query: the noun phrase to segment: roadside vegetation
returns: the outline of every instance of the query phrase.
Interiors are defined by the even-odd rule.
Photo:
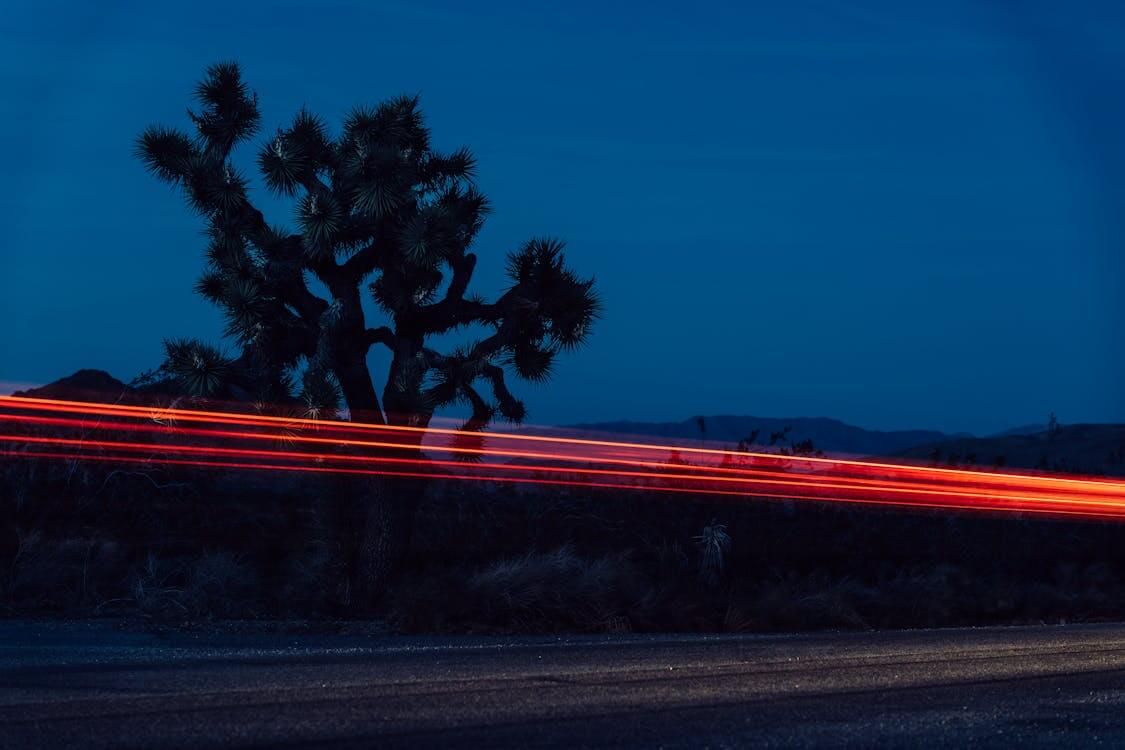
[[[21,460],[0,464],[0,612],[7,616],[132,617],[167,623],[238,619],[341,621],[378,619],[399,632],[475,632],[780,631],[813,629],[915,627],[1118,619],[1125,617],[1125,548],[1120,525],[867,510],[752,500],[719,504],[680,496],[438,482],[429,484],[418,506],[414,537],[400,575],[380,599],[357,598],[347,575],[349,551],[335,532],[341,510],[333,492],[317,479],[174,468],[112,469],[90,464]]]

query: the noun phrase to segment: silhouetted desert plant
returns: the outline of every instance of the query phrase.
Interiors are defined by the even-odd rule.
[[[394,611],[395,620],[410,630],[466,629],[473,631],[547,632],[561,629],[582,632],[603,632],[609,629],[618,630],[651,594],[650,584],[628,558],[618,555],[582,557],[568,546],[494,562],[478,569],[463,579],[418,582],[417,588],[404,592]]]
[[[562,243],[552,239],[531,239],[507,258],[508,288],[492,303],[468,292],[478,258],[470,250],[490,208],[474,181],[476,158],[465,148],[446,153],[434,149],[416,97],[402,96],[349,112],[338,135],[332,136],[323,120],[304,109],[260,146],[256,163],[267,186],[279,195],[296,198],[299,231],[292,234],[271,224],[251,200],[247,179],[232,160],[234,147],[259,133],[259,102],[234,62],[212,65],[195,90],[198,109],[188,111],[195,133],[152,125],[138,138],[137,153],[155,176],[181,189],[188,205],[203,217],[209,239],[206,269],[195,289],[225,312],[228,336],[240,350],[230,358],[215,347],[195,340],[167,341],[165,365],[149,380],[165,378],[187,395],[299,406],[306,416],[325,417],[345,405],[352,419],[425,428],[437,409],[460,402],[471,409],[461,444],[471,448],[480,441],[468,433],[482,429],[496,417],[519,423],[527,412],[505,383],[508,373],[536,383],[549,379],[556,355],[584,343],[601,308],[591,279],[580,278],[565,263]],[[348,481],[340,493],[354,496],[355,514],[339,532],[357,537],[356,580],[371,596],[379,592],[402,557],[411,532],[417,484],[371,482]],[[448,352],[437,351],[435,337],[472,326],[483,328],[488,334]],[[369,370],[368,353],[372,346],[386,347],[392,358],[380,396]],[[384,315],[386,325],[369,325],[361,301],[364,286]],[[320,297],[308,281],[314,277],[328,293]],[[407,433],[402,439],[420,443],[420,433]]]
[[[717,586],[721,581],[724,575],[726,558],[730,551],[732,540],[726,530],[726,526],[714,519],[704,527],[700,535],[693,537],[700,551],[699,574],[700,581],[711,587]]]
[[[185,597],[183,568],[163,559],[155,552],[149,550],[143,562],[133,575],[130,590],[132,602],[141,613],[152,616],[186,616],[191,613],[184,601]]]
[[[120,547],[116,542],[94,538],[69,536],[62,538],[49,537],[41,530],[25,530],[16,528],[14,532],[16,542],[0,578],[5,601],[23,611],[35,612],[56,609],[60,604],[71,610],[89,609],[105,597],[116,594],[114,583],[125,567]]]
[[[225,550],[206,552],[190,564],[186,572],[183,596],[184,604],[192,615],[229,619],[252,617],[258,613],[257,602],[262,598],[259,592],[259,576],[254,567],[246,563],[235,553]]]

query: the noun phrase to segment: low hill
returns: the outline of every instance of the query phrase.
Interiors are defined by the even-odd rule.
[[[879,431],[866,429],[828,418],[772,418],[749,416],[718,415],[703,417],[706,443],[733,445],[756,434],[755,445],[764,446],[769,444],[772,436],[791,428],[783,440],[785,444],[796,444],[810,439],[817,449],[830,453],[842,453],[862,455],[880,455],[897,453],[922,444],[930,444],[948,440],[957,436],[930,430]],[[653,422],[619,421],[571,425],[567,428],[581,434],[593,433],[684,441],[687,445],[704,437],[700,430],[699,416],[679,422]]]
[[[1077,424],[1062,426],[1053,433],[1042,431],[1032,434],[1004,434],[984,438],[962,437],[917,446],[897,453],[898,457],[922,460],[941,465],[975,465],[984,467],[997,466],[1059,472],[1114,476],[1125,476],[1125,424]]]
[[[43,386],[16,391],[12,395],[16,396],[38,398],[102,401],[111,401],[121,397],[132,390],[129,386],[115,378],[105,371],[92,369],[82,369],[70,375]]]
[[[1001,431],[989,436],[990,437],[1004,437],[1022,435],[1032,435],[1044,432],[1048,429],[1048,425],[1043,423],[1031,424],[1018,426]]]

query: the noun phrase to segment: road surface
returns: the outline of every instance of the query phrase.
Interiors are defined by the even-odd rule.
[[[964,747],[1125,746],[1125,625],[1103,625],[768,636],[650,636],[467,638],[418,638],[177,632],[163,635],[123,630],[108,623],[0,623],[0,748],[45,747],[569,747],[598,746],[639,747]]]

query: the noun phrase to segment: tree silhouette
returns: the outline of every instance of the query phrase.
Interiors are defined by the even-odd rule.
[[[1046,430],[1048,439],[1054,441],[1061,433],[1061,426],[1056,415],[1052,410],[1049,414]]]
[[[349,112],[337,137],[331,137],[323,120],[304,109],[261,145],[256,163],[270,190],[296,200],[296,233],[271,225],[251,201],[246,178],[231,161],[233,147],[257,134],[260,122],[258,100],[233,62],[212,65],[194,92],[198,110],[188,112],[196,133],[151,125],[138,139],[137,152],[152,173],[182,190],[188,204],[204,218],[209,244],[197,292],[224,309],[227,335],[240,347],[238,357],[226,357],[216,347],[194,340],[166,342],[165,370],[185,392],[196,396],[298,404],[314,416],[330,414],[344,404],[353,420],[427,427],[435,410],[460,401],[471,409],[464,430],[481,430],[497,416],[516,423],[525,418],[525,406],[508,390],[506,374],[537,382],[548,379],[557,353],[583,344],[601,308],[591,279],[579,278],[565,263],[561,241],[533,238],[508,257],[509,288],[492,302],[467,292],[478,259],[470,250],[488,212],[488,201],[473,183],[475,160],[467,148],[444,154],[434,150],[416,97],[401,96],[372,108],[358,107]],[[368,499],[366,557],[386,557],[404,542],[390,526],[387,491],[374,491]],[[432,337],[475,324],[488,334],[453,351],[439,352],[428,343]],[[392,357],[380,398],[366,360],[372,346],[386,347]],[[370,326],[361,301],[364,284],[385,320]],[[387,573],[389,562],[368,559],[372,575]]]

